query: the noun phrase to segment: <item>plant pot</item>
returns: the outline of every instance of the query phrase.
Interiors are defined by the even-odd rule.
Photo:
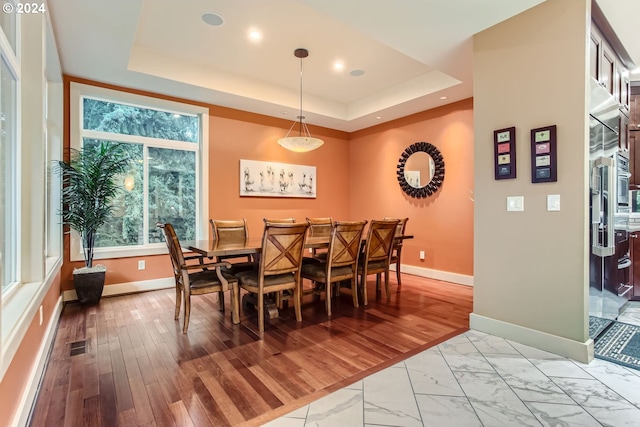
[[[91,268],[87,268],[75,269],[73,273],[73,280],[78,300],[83,305],[91,305],[96,304],[100,301],[105,283],[106,269],[104,266],[96,266]]]

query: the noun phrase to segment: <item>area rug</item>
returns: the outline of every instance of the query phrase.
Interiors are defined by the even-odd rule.
[[[596,358],[610,361],[621,365],[640,370],[640,327],[620,322],[614,322],[595,342],[594,350]]]
[[[614,322],[611,320],[593,316],[589,316],[589,337],[595,340],[609,325]]]

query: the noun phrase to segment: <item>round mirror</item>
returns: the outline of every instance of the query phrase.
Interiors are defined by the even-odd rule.
[[[404,170],[404,176],[409,185],[414,188],[421,188],[426,186],[430,182],[434,175],[435,168],[435,164],[432,157],[428,154],[424,152],[416,152],[409,156],[406,162]]]
[[[442,155],[438,149],[430,143],[424,142],[417,142],[408,147],[401,155],[397,168],[397,178],[401,187],[405,193],[413,197],[420,198],[425,198],[435,193],[442,184],[444,177],[444,161]]]

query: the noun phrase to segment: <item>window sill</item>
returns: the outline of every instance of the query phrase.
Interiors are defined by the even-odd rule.
[[[122,258],[141,256],[156,255],[167,254],[168,250],[166,244],[162,243],[158,243],[144,247],[139,246],[102,249],[94,249],[94,260]],[[71,261],[84,261],[83,252],[71,252]]]

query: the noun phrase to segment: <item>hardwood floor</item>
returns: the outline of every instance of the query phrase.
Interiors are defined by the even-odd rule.
[[[249,309],[242,311],[240,325],[233,325],[230,318],[229,295],[225,300],[228,309],[221,313],[215,294],[193,297],[189,333],[183,336],[181,323],[173,320],[175,291],[171,289],[102,299],[98,306],[82,307],[75,303],[65,305],[54,344],[29,425],[36,427],[45,426],[215,426],[260,425],[449,338],[467,329],[472,305],[472,288],[403,274],[400,292],[392,279],[392,298],[388,304],[380,294],[374,299],[375,280],[369,280],[369,306],[355,309],[347,290],[333,300],[333,317],[327,321],[324,302],[310,295],[303,302],[303,321],[297,324],[292,307],[283,310],[278,320],[266,321],[263,337],[257,332],[256,312]]]

